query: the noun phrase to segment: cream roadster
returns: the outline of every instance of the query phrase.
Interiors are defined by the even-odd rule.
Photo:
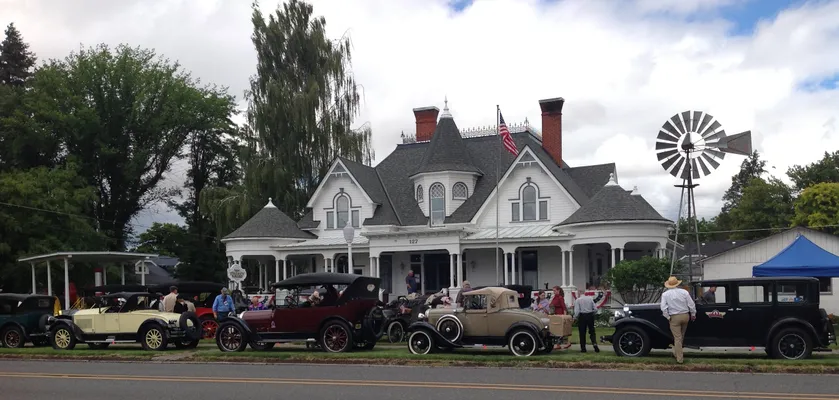
[[[170,343],[179,348],[193,348],[198,345],[202,334],[201,325],[195,313],[188,312],[181,314],[162,312],[148,307],[155,296],[148,293],[116,293],[99,297],[98,302],[93,308],[80,310],[65,310],[62,315],[49,318],[47,322],[47,330],[52,347],[59,350],[71,350],[79,343],[86,343],[91,349],[103,349],[112,344],[127,343],[141,343],[145,350],[165,350]]]

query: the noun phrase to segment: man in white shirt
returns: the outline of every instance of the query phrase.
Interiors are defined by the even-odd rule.
[[[585,292],[579,290],[579,296],[574,303],[574,319],[577,319],[580,341],[581,352],[586,354],[586,332],[588,331],[595,352],[599,353],[600,351],[596,340],[595,323],[597,308],[591,296],[585,295]],[[594,290],[593,287],[589,287],[589,290]]]
[[[688,326],[689,321],[695,320],[696,316],[696,311],[695,304],[689,292],[680,287],[682,282],[675,277],[671,276],[664,284],[667,289],[663,294],[661,300],[661,309],[664,317],[668,319],[671,332],[674,339],[674,355],[678,363],[683,363],[683,344],[684,336]]]

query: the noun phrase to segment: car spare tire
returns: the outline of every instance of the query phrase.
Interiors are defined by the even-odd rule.
[[[185,332],[186,338],[190,341],[196,340],[200,340],[203,335],[203,331],[201,322],[197,316],[194,312],[186,312],[181,315],[179,321],[179,327]]]

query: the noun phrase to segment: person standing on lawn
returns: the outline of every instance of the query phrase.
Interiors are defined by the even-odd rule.
[[[689,292],[680,288],[682,281],[672,276],[664,283],[666,290],[662,296],[661,301],[661,309],[664,317],[668,319],[671,332],[673,336],[674,340],[673,350],[677,363],[683,363],[683,341],[689,322],[696,320],[696,311],[695,304]]]
[[[222,288],[221,293],[215,299],[212,307],[214,316],[217,321],[220,322],[227,317],[230,312],[235,312],[235,306],[233,298],[231,297],[227,288]]]
[[[178,302],[178,288],[175,286],[170,286],[170,293],[163,298],[163,311],[171,313],[174,312],[175,307]]]
[[[587,295],[581,290],[578,297],[574,303],[574,319],[577,320],[580,339],[581,352],[586,354],[586,333],[588,332],[595,352],[598,353],[600,352],[596,339],[595,327],[594,322],[597,309],[592,297]]]
[[[550,303],[551,310],[551,314],[556,315],[567,315],[567,306],[565,302],[563,289],[558,286],[554,286],[552,289],[553,293]]]

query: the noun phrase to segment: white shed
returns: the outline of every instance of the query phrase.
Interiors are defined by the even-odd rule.
[[[752,268],[769,260],[791,244],[799,235],[803,235],[815,244],[832,254],[839,255],[839,237],[806,228],[798,227],[710,256],[704,259],[704,279],[744,278],[752,276]],[[833,289],[839,282],[839,278],[819,278],[821,290],[820,301],[822,307],[829,313],[839,314],[839,293],[834,293]]]

